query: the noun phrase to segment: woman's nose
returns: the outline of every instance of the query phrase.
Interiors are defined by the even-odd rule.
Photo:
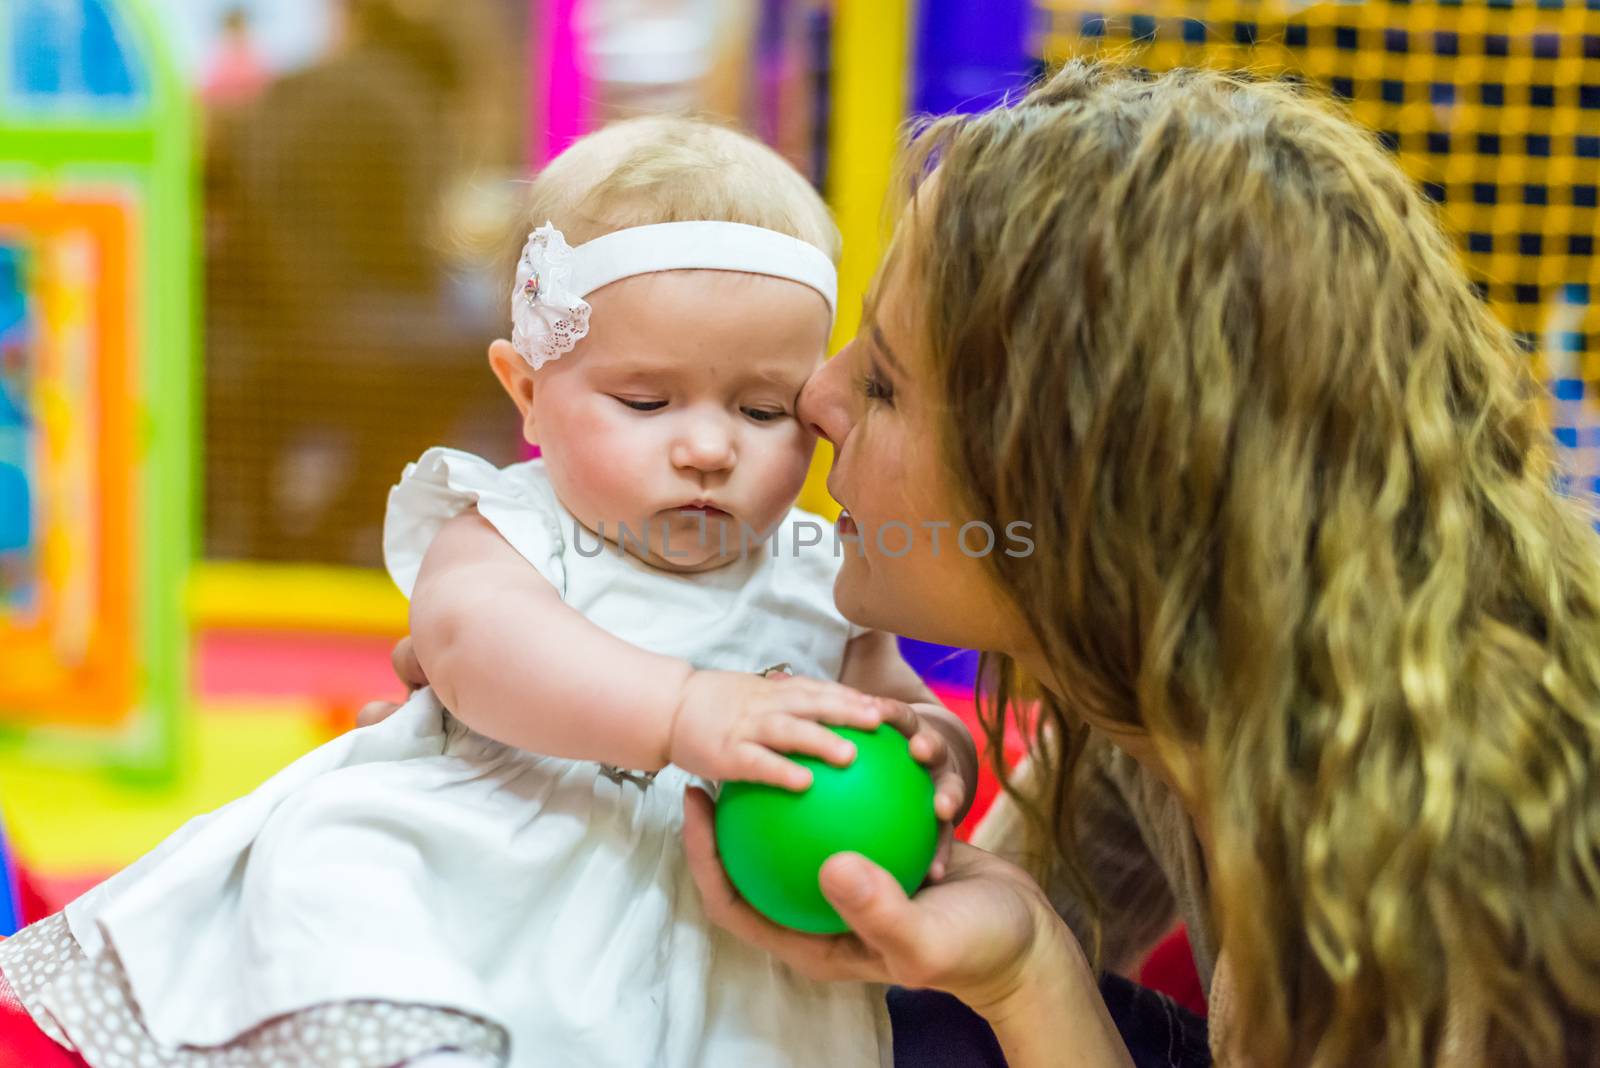
[[[840,444],[848,434],[853,423],[853,413],[851,407],[850,368],[856,343],[852,343],[814,372],[803,388],[797,402],[797,413],[803,423],[836,446]]]

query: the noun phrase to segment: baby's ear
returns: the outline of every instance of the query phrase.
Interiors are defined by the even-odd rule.
[[[524,436],[529,444],[538,445],[532,405],[535,388],[535,375],[531,367],[506,339],[498,339],[489,344],[488,359],[493,372],[517,407],[522,420]]]

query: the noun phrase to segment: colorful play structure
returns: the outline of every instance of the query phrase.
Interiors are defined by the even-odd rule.
[[[192,373],[192,189],[186,96],[156,50],[136,45],[150,30],[136,10],[83,3],[69,34],[59,5],[22,2],[9,6],[10,63],[0,103],[0,136],[9,157],[0,166],[0,515],[0,643],[7,667],[0,677],[0,709],[6,709],[7,746],[47,760],[96,764],[158,777],[172,772],[175,719],[184,692],[182,582],[189,563],[189,378]]]
[[[35,907],[52,907],[152,846],[188,817],[232,799],[350,722],[363,700],[396,693],[386,651],[404,626],[404,604],[383,575],[348,568],[194,560],[196,439],[198,190],[192,105],[144,0],[12,0],[0,16],[0,382],[0,806]],[[908,114],[988,107],[1064,57],[1115,51],[1156,69],[1181,64],[1243,66],[1296,75],[1334,91],[1393,148],[1455,230],[1485,297],[1544,363],[1577,491],[1600,494],[1600,391],[1596,172],[1600,170],[1600,12],[1589,2],[1467,5],[1400,2],[1238,5],[1157,0],[1105,8],[1054,0],[762,0],[752,51],[753,123],[776,137],[797,107],[811,115],[810,157],[846,237],[836,344],[849,338],[886,235],[884,206],[898,132]],[[526,56],[532,71],[528,164],[543,163],[591,124],[581,0],[532,0]],[[951,706],[971,715],[974,654],[906,643],[909,656]],[[10,855],[0,837],[0,935],[15,923],[20,893]],[[831,517],[821,449],[801,503]]]
[[[3,826],[0,826],[0,937],[14,933],[21,925],[23,911],[15,861],[6,841]]]

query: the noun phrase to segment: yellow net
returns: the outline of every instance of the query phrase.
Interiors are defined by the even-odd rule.
[[[1346,100],[1354,117],[1373,130],[1439,209],[1444,224],[1459,242],[1469,274],[1482,296],[1535,357],[1554,392],[1556,433],[1581,492],[1600,493],[1600,262],[1594,255],[1600,216],[1600,0],[1459,0],[1455,2],[1278,3],[1157,1],[1104,6],[1041,0],[1037,52],[1052,65],[1074,56],[1114,55],[1154,70],[1201,66],[1304,79]]]

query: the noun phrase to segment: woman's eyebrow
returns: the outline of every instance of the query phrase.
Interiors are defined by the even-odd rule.
[[[901,377],[906,377],[903,367],[888,344],[879,327],[874,323],[870,329],[873,344],[881,353],[894,372]]]

